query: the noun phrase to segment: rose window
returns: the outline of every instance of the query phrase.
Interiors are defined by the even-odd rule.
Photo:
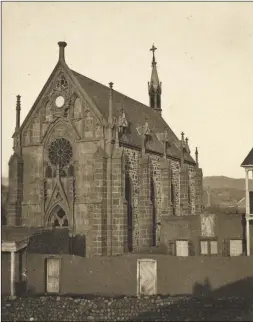
[[[59,165],[60,167],[61,168],[69,164],[72,158],[72,148],[71,143],[67,140],[63,138],[61,138],[54,140],[50,145],[48,150],[48,154],[50,162],[54,165]]]

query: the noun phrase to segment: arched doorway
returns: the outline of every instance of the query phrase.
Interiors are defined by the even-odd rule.
[[[155,196],[154,183],[152,178],[151,180],[151,185],[150,190],[151,188],[150,194],[150,198],[152,205],[152,246],[156,246],[156,215],[155,200]]]
[[[69,221],[66,213],[61,206],[56,206],[53,211],[51,216],[51,220],[50,220],[52,227],[57,228],[68,228],[69,224]]]
[[[132,208],[132,192],[131,181],[129,175],[126,175],[125,178],[125,198],[127,202],[127,247],[129,252],[132,252],[133,250],[133,227]]]

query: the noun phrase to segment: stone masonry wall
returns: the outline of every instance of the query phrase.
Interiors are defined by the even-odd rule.
[[[152,205],[150,197],[151,195],[151,166],[150,159],[148,155],[144,155],[140,161],[140,182],[139,205],[139,231],[140,235],[139,242],[139,249],[152,246],[152,237],[153,229],[152,231],[153,226],[152,217]]]
[[[127,236],[127,210],[125,202],[124,190],[125,184],[125,160],[123,152],[123,148],[117,148],[114,152],[112,158],[112,254],[115,255],[123,254],[125,250],[126,246]]]
[[[172,177],[173,195],[173,199],[174,215],[179,216],[180,216],[180,166],[179,161],[171,161]]]
[[[133,247],[134,249],[138,248],[139,242],[139,199],[140,183],[139,174],[140,172],[139,167],[139,163],[140,153],[137,151],[131,150],[133,149],[124,148],[125,158],[125,170],[128,175],[129,175],[132,186],[131,188],[132,190],[132,206],[133,228]]]
[[[198,169],[200,168],[196,169],[195,181],[196,193],[195,210],[196,208],[195,212],[196,214],[200,214],[202,212],[203,208],[203,178],[202,169]]]
[[[190,198],[190,211],[191,215],[194,215],[195,213],[196,192],[195,175],[195,167],[193,166],[189,166],[189,180]]]
[[[183,216],[188,215],[190,214],[189,207],[189,182],[188,165],[184,164],[185,165],[181,166],[180,173],[180,203],[181,215]]]

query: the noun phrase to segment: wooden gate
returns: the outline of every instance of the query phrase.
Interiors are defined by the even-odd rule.
[[[137,296],[146,295],[155,295],[157,292],[157,264],[156,260],[148,259],[138,259],[137,262]]]
[[[58,258],[48,258],[47,261],[47,268],[46,285],[46,289],[47,293],[59,293],[60,287],[60,259]]]

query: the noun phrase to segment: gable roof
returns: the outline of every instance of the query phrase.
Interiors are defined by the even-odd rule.
[[[163,118],[151,108],[119,92],[114,90],[113,105],[113,116],[117,117],[121,115],[122,108],[124,109],[130,129],[130,135],[128,135],[127,140],[122,139],[121,141],[135,146],[141,147],[141,137],[137,129],[145,124],[145,118],[147,118],[149,127],[152,133],[152,139],[149,148],[151,151],[163,154],[163,145],[155,134],[160,134],[167,130],[168,134],[168,140],[170,144],[168,150],[168,155],[176,159],[180,159],[180,147],[181,143]],[[107,119],[109,111],[109,87],[95,81],[72,70],[74,76],[96,105],[103,116]],[[185,152],[185,160],[191,163],[195,164],[195,162],[188,152]]]
[[[244,160],[242,164],[241,165],[242,167],[247,166],[253,166],[253,147],[247,156]]]

